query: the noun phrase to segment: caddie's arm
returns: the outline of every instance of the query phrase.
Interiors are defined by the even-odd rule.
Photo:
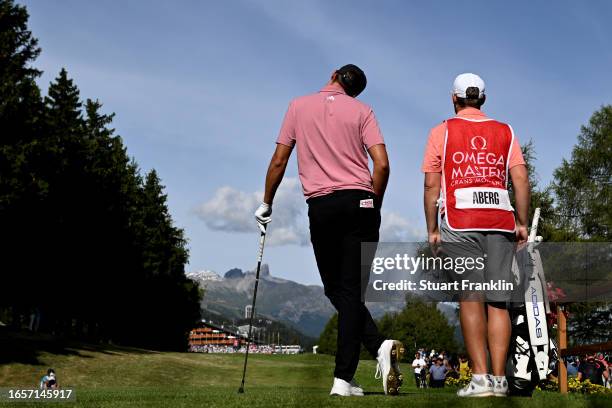
[[[424,187],[424,205],[427,229],[428,233],[428,242],[432,245],[438,244],[441,242],[438,222],[438,212],[437,203],[440,196],[441,184],[441,173],[437,172],[425,172]]]
[[[378,196],[381,204],[385,193],[390,173],[390,167],[386,148],[384,144],[377,144],[369,148],[368,152],[373,162],[373,172],[372,176],[374,193]]]
[[[512,181],[515,196],[516,222],[516,236],[519,244],[526,242],[528,238],[528,218],[530,199],[530,191],[529,178],[527,168],[525,165],[518,165],[510,168],[510,174]]]

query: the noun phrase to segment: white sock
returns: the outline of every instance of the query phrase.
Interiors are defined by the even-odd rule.
[[[487,374],[473,374],[472,377],[476,380],[478,381],[483,380],[486,378]]]

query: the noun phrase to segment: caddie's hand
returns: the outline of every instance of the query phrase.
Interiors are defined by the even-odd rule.
[[[441,242],[441,236],[439,230],[436,230],[436,231],[428,233],[428,241],[430,245],[439,245]]]
[[[262,203],[257,209],[254,214],[255,218],[262,233],[265,233],[267,224],[271,222],[272,207],[266,203]]]
[[[434,230],[436,231],[430,232],[428,234],[428,240],[430,247],[435,255],[437,255],[438,249],[441,243],[441,235],[439,229]]]
[[[516,238],[519,245],[521,245],[527,242],[529,233],[526,225],[523,225],[517,224],[516,229]]]

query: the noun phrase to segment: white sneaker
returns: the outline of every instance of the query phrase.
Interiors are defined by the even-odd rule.
[[[354,381],[348,382],[339,378],[334,378],[333,385],[329,395],[336,396],[363,396],[363,391]],[[355,387],[351,384],[355,383]],[[361,393],[359,394],[358,389]]]
[[[472,376],[471,382],[465,387],[459,390],[456,394],[460,397],[485,397],[494,395],[494,387],[492,378],[488,375],[484,375]]]
[[[399,363],[405,351],[405,349],[402,343],[396,340],[385,340],[380,347],[378,351],[377,362],[378,362],[375,377],[377,380],[382,378],[384,393],[387,395],[398,395],[403,381],[403,376],[399,368]]]
[[[505,376],[492,376],[493,384],[494,384],[493,391],[495,396],[498,397],[506,397],[508,392],[508,382]]]
[[[354,396],[364,396],[364,392],[362,388],[355,380],[356,379],[352,379],[350,383],[349,383],[351,387],[351,395]]]

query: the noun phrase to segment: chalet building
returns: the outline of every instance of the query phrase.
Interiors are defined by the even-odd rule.
[[[189,346],[201,346],[205,345],[218,346],[229,346],[238,347],[246,344],[246,335],[222,326],[218,326],[208,322],[201,322],[199,326],[191,330],[189,334]],[[256,343],[254,340],[252,343]]]

